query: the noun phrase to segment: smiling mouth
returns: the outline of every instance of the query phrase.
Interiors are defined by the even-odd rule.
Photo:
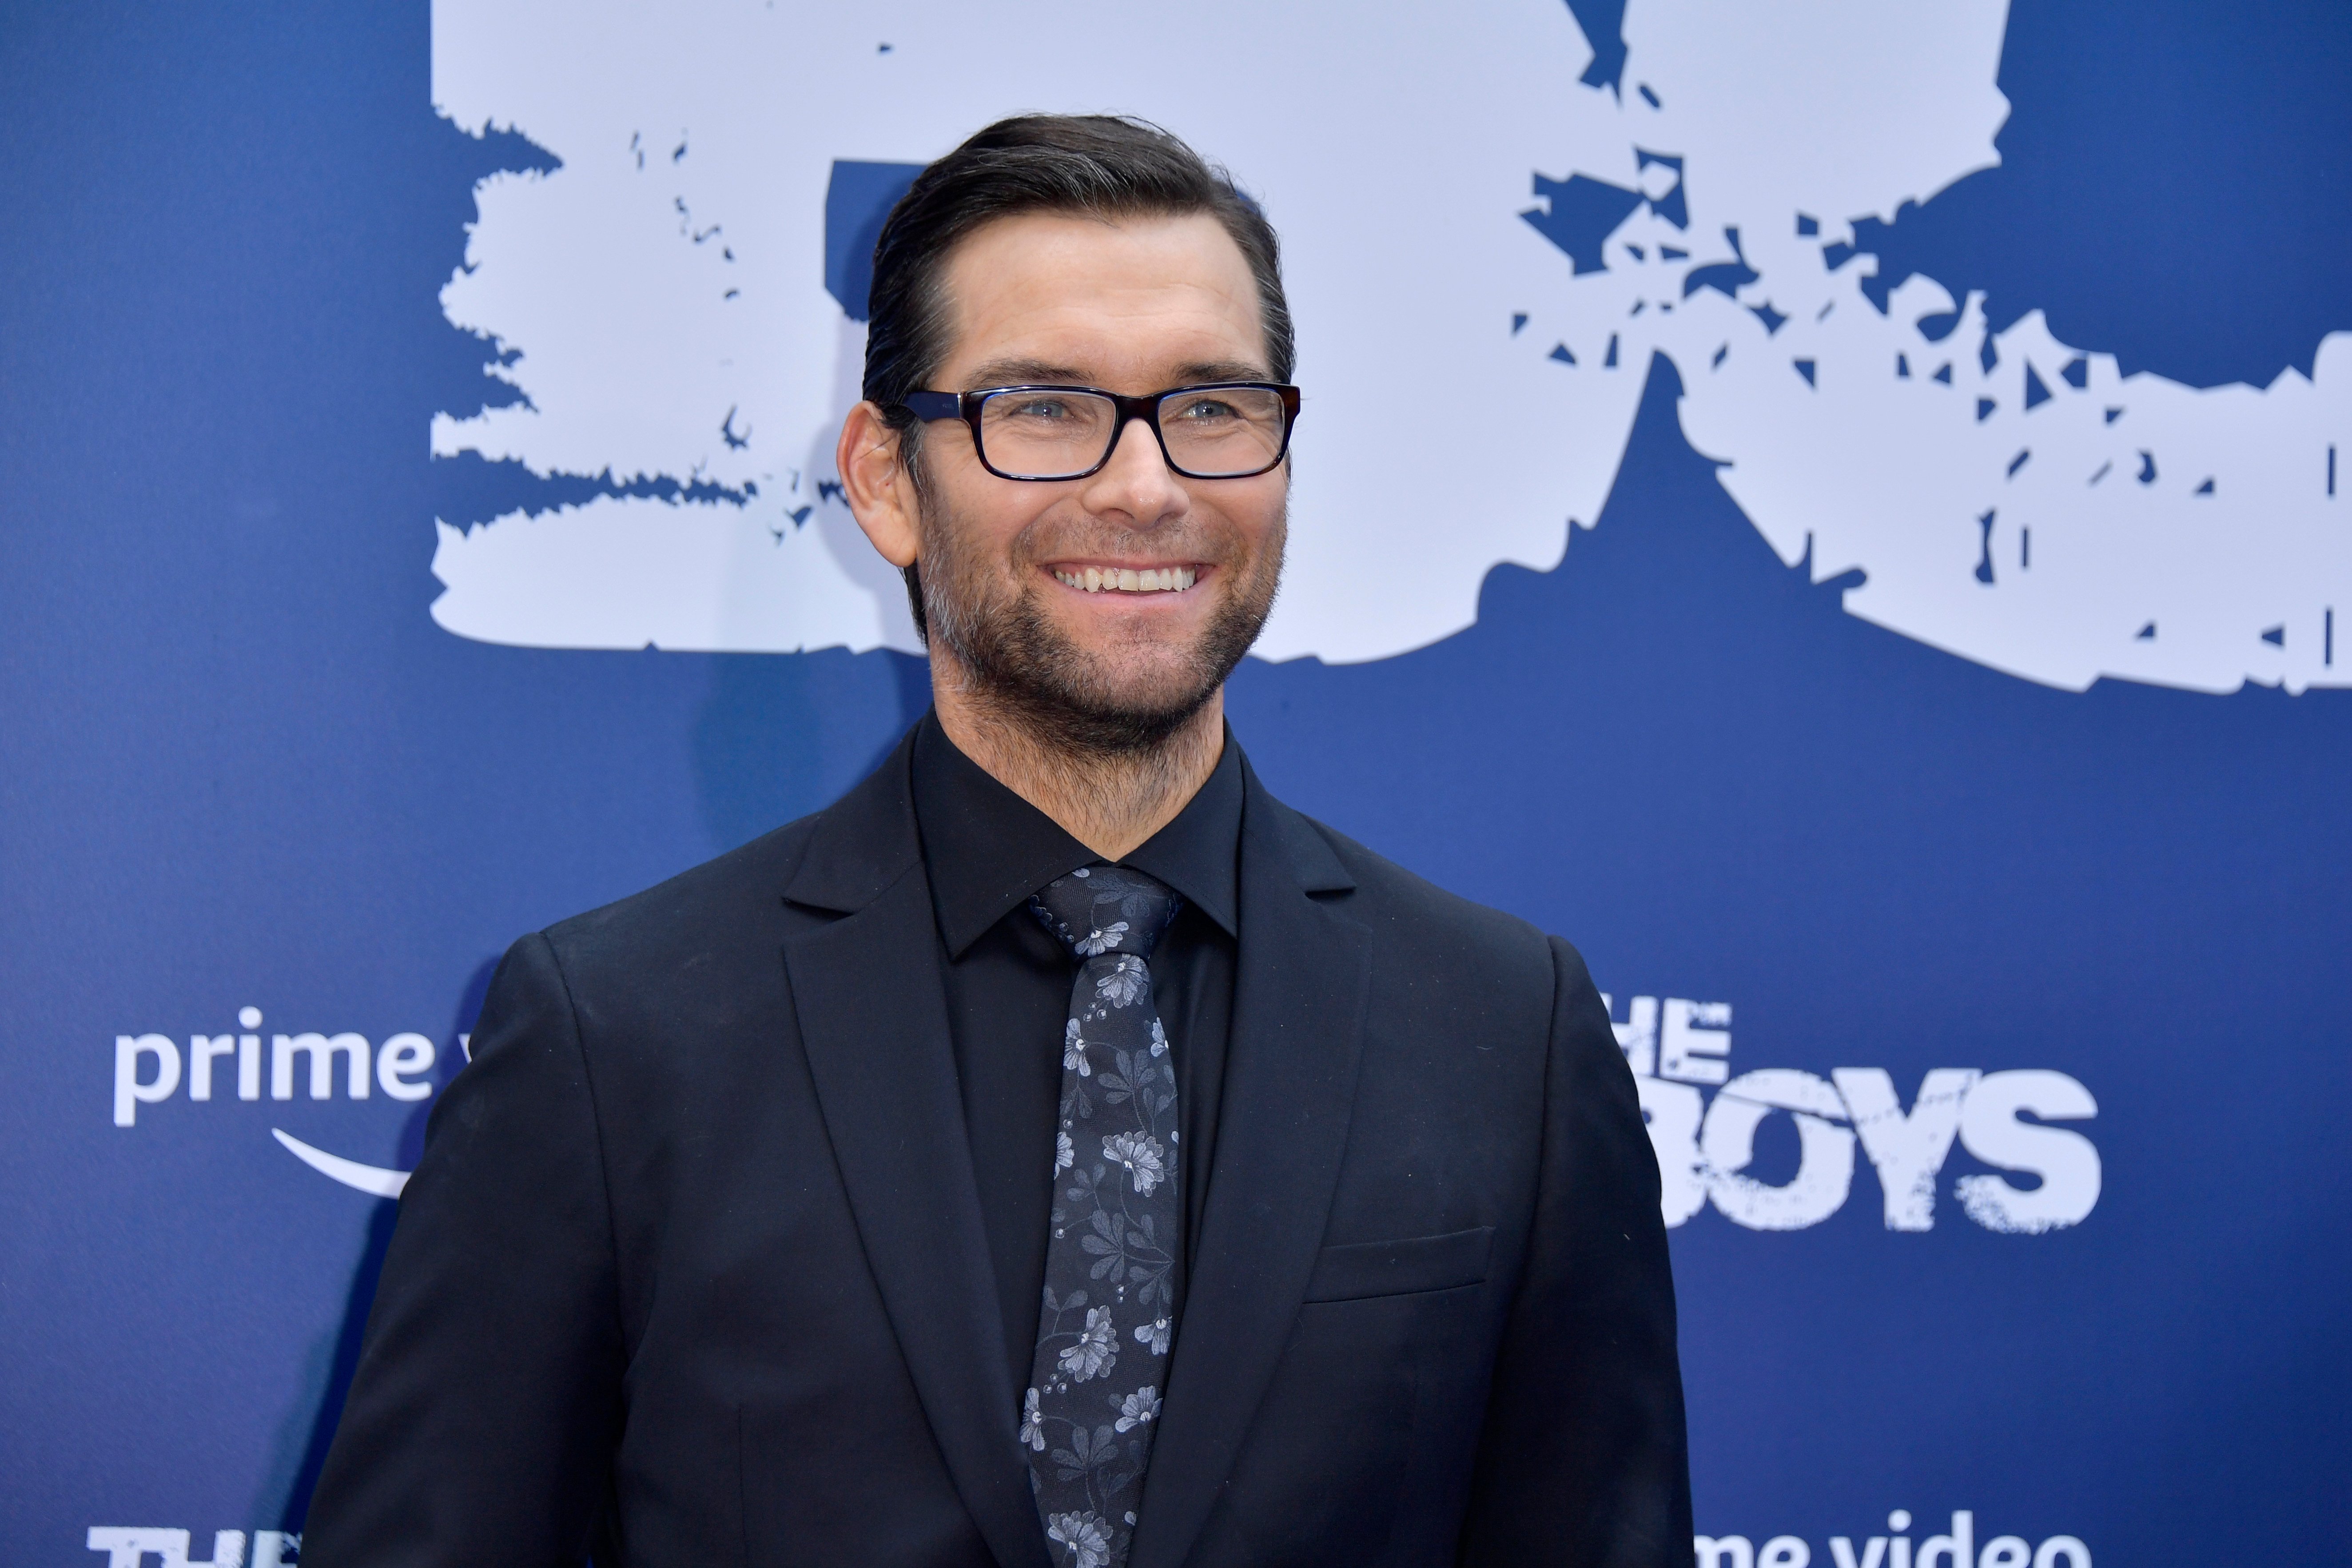
[[[1103,569],[1090,566],[1074,569],[1054,568],[1054,575],[1064,584],[1086,593],[1115,592],[1128,594],[1180,593],[1193,587],[1197,574],[1195,568],[1180,566],[1157,569]]]

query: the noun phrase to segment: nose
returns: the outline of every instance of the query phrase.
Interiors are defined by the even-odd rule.
[[[1086,481],[1082,498],[1089,512],[1120,521],[1134,528],[1150,529],[1181,517],[1189,506],[1189,494],[1169,466],[1155,434],[1141,419],[1130,421],[1121,434],[1108,463]]]

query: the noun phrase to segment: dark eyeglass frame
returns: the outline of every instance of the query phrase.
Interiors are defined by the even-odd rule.
[[[1024,384],[956,393],[917,391],[906,394],[900,405],[922,421],[961,419],[971,430],[976,454],[988,472],[1000,478],[1024,482],[1060,482],[1088,478],[1108,464],[1130,420],[1143,420],[1152,431],[1170,469],[1182,477],[1198,479],[1247,479],[1271,471],[1284,461],[1301,404],[1300,388],[1292,384],[1264,382],[1234,381],[1187,384],[1148,395],[1127,396],[1099,387],[1063,384]],[[1092,467],[1077,473],[1045,475],[1012,473],[995,467],[987,457],[981,426],[982,406],[989,397],[1013,393],[1053,393],[1083,394],[1107,400],[1115,409],[1115,424],[1103,455]],[[1158,412],[1165,400],[1181,394],[1241,390],[1268,391],[1279,395],[1284,413],[1281,442],[1272,458],[1261,468],[1239,473],[1202,474],[1182,468],[1171,454]]]

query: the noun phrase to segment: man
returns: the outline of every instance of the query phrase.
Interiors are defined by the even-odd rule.
[[[877,247],[865,391],[837,452],[843,485],[869,539],[904,572],[930,648],[936,707],[875,774],[834,806],[648,892],[517,942],[503,963],[409,1188],[305,1545],[313,1566],[433,1563],[1068,1565],[1688,1563],[1691,1536],[1674,1310],[1655,1169],[1627,1069],[1582,963],[1567,944],[1433,889],[1268,795],[1223,727],[1222,688],[1270,609],[1284,543],[1293,350],[1271,228],[1181,142],[1129,121],[1037,117],[992,126],[926,172],[892,214]],[[1476,388],[1413,387],[1402,374],[1396,413],[1457,434]]]

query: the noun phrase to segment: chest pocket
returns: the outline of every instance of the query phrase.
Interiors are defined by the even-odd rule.
[[[1328,1302],[1442,1290],[1482,1283],[1486,1277],[1494,1231],[1490,1226],[1451,1233],[1386,1241],[1325,1247],[1320,1252],[1305,1297],[1307,1302]]]

